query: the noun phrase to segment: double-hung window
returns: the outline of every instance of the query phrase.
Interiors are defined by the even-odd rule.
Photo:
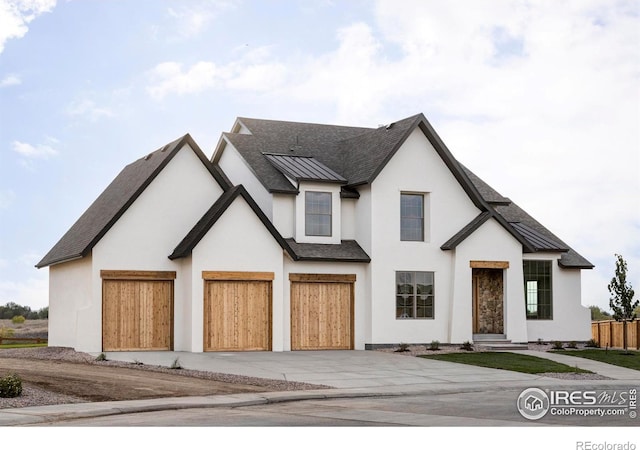
[[[332,236],[332,200],[330,192],[323,192],[305,191],[305,236]]]
[[[424,199],[424,194],[401,193],[401,241],[423,241],[425,240]]]
[[[523,260],[524,283],[526,310],[527,319],[552,319],[552,277],[551,273],[552,267],[551,261],[537,260]]]
[[[396,319],[403,319],[434,318],[434,272],[416,272],[398,271],[396,274]]]

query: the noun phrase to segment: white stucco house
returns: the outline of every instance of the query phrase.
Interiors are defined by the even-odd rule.
[[[490,340],[519,343],[538,340],[586,340],[590,338],[590,311],[581,305],[581,270],[593,268],[592,264],[503,195],[499,194],[455,159],[422,113],[383,127],[365,128],[238,118],[229,133],[223,133],[210,161],[188,134],[127,166],[39,263],[37,267],[49,267],[50,301],[49,344],[92,352],[126,350],[231,351],[273,351],[335,349],[367,349],[402,343],[457,343]]]

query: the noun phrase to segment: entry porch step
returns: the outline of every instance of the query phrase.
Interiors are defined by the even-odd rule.
[[[492,350],[524,350],[528,349],[528,343],[513,343],[507,339],[505,334],[473,334],[473,343],[485,349]]]
[[[499,343],[510,343],[511,341],[506,339],[506,334],[473,334],[473,339],[474,343],[490,343],[494,342]]]

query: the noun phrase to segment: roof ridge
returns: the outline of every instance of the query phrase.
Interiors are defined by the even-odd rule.
[[[417,119],[424,114],[420,113],[415,115],[404,118],[390,123],[386,125],[379,126],[375,128],[367,128],[366,131],[361,134],[349,137],[349,138],[342,139],[337,142],[341,143],[346,142],[356,139],[360,138],[371,133],[392,129],[395,125],[401,122],[409,121],[409,119],[414,119],[417,123]]]
[[[330,124],[326,123],[312,122],[290,121],[286,120],[270,119],[265,119],[245,117],[238,116],[235,120],[241,121],[246,120],[260,122],[267,122],[284,124],[307,125],[318,126],[323,127],[334,128],[353,129],[374,130],[378,128],[343,125]],[[241,134],[239,133],[230,133],[233,134]]]

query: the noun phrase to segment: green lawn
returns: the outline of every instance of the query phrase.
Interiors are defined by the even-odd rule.
[[[41,347],[47,347],[47,343],[34,344],[36,343],[28,343],[26,344],[4,344],[0,345],[0,349],[7,349],[20,348]]]
[[[440,360],[445,361],[479,366],[507,370],[532,374],[551,372],[555,373],[564,372],[590,373],[592,372],[552,361],[547,359],[507,352],[470,352],[466,353],[453,353],[434,355],[424,355],[423,358]]]
[[[640,370],[640,352],[632,350],[625,353],[625,350],[585,349],[583,350],[554,350],[553,353],[559,353],[567,355],[585,358],[632,369]]]

